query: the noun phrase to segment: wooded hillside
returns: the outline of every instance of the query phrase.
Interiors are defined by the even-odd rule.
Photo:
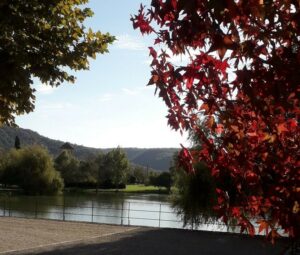
[[[14,128],[5,126],[0,129],[0,148],[7,150],[14,147],[15,137],[17,136],[20,138],[21,146],[27,145],[38,144],[46,147],[53,156],[57,156],[61,151],[60,147],[66,142],[48,138],[37,133],[37,132],[28,129],[18,128]],[[127,155],[127,156],[131,163],[139,165],[160,171],[168,171],[173,155],[179,149],[175,148],[155,148],[151,149],[143,148],[123,148]],[[74,155],[80,159],[86,159],[95,155],[100,151],[107,152],[112,148],[103,148],[105,149],[87,147],[75,144],[71,144],[74,149]]]

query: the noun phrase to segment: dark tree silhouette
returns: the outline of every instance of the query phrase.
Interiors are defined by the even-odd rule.
[[[15,144],[14,145],[16,150],[20,149],[21,147],[21,145],[20,140],[18,136],[16,136],[15,139]]]

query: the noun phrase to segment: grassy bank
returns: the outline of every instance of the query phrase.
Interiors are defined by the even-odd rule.
[[[168,193],[167,189],[163,187],[150,186],[146,186],[142,184],[135,184],[133,185],[126,185],[126,189],[124,189],[124,192],[131,192],[152,193]]]
[[[163,187],[149,186],[147,186],[143,184],[133,184],[129,185],[126,185],[126,188],[124,189],[117,189],[119,190],[113,189],[98,189],[99,194],[101,192],[105,193],[106,192],[111,192],[130,193],[135,193],[154,194],[167,194],[169,193],[167,189]],[[65,190],[68,192],[96,193],[96,189],[89,189],[73,188],[69,188]]]
[[[98,189],[98,193],[104,192],[102,193],[109,192],[132,193],[151,194],[167,194],[169,193],[167,189],[163,187],[151,186],[147,186],[143,184],[129,184],[131,185],[126,185],[126,188],[117,190],[115,189]],[[0,194],[11,194],[9,195],[15,194],[19,194],[17,195],[23,194],[23,190],[18,188],[1,188],[0,190]],[[66,188],[65,190],[68,194],[68,192],[85,193],[95,194],[96,193],[96,189],[92,189],[74,188]]]

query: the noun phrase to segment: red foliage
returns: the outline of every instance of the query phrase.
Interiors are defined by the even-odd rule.
[[[295,210],[295,205],[300,203],[299,116],[300,70],[300,1],[294,0],[153,0],[146,13],[142,6],[137,16],[131,17],[135,28],[139,28],[142,33],[152,33],[155,37],[153,45],[150,49],[152,74],[149,84],[154,84],[169,109],[169,124],[176,130],[192,131],[198,138],[202,150],[190,154],[185,148],[180,155],[180,161],[187,171],[192,171],[192,158],[206,162],[219,184],[228,172],[236,192],[233,198],[225,187],[218,187],[219,204],[216,208],[224,220],[233,217],[237,218],[241,229],[253,234],[254,230],[248,218],[261,216],[259,231],[264,230],[272,238],[277,236],[276,226],[280,226],[291,236],[299,237],[299,207]],[[172,56],[180,55],[189,60],[182,60],[180,67],[172,61]],[[199,126],[200,118],[207,120],[205,127],[210,132],[204,132],[204,127]]]

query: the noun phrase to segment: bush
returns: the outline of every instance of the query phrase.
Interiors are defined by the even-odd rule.
[[[159,174],[155,173],[151,173],[151,175],[149,177],[149,184],[155,186],[160,187],[164,187],[169,190],[170,190],[171,184],[172,184],[171,175],[169,172],[163,172]]]
[[[120,183],[117,185],[113,184],[110,180],[106,180],[100,184],[99,187],[101,189],[124,189],[126,188],[126,184],[124,183]]]
[[[72,188],[87,189],[96,189],[97,187],[97,183],[93,182],[76,182],[72,183],[68,183],[64,186],[67,188]]]
[[[60,192],[63,188],[63,182],[60,175],[54,168],[52,159],[47,150],[39,146],[30,146],[17,150],[13,149],[6,154],[1,158],[1,182],[6,185],[16,185],[23,189],[26,194],[54,194]]]
[[[177,169],[174,178],[175,185],[172,196],[173,206],[177,209],[178,214],[183,215],[184,223],[187,224],[197,224],[202,223],[212,218],[212,209],[216,202],[215,183],[208,168],[204,164],[198,163],[195,167],[195,174],[190,174],[186,173],[183,169]]]
[[[109,188],[107,189],[113,188],[118,189],[124,187],[127,181],[129,169],[129,162],[125,153],[120,147],[117,148],[112,150],[103,156],[102,161],[99,167],[99,175],[98,177],[100,188]]]
[[[80,178],[80,173],[79,169],[80,161],[76,159],[72,153],[66,150],[63,150],[61,154],[56,158],[54,164],[55,164],[55,168],[61,175],[64,181],[65,186],[69,186],[70,183],[75,183],[79,182]]]

